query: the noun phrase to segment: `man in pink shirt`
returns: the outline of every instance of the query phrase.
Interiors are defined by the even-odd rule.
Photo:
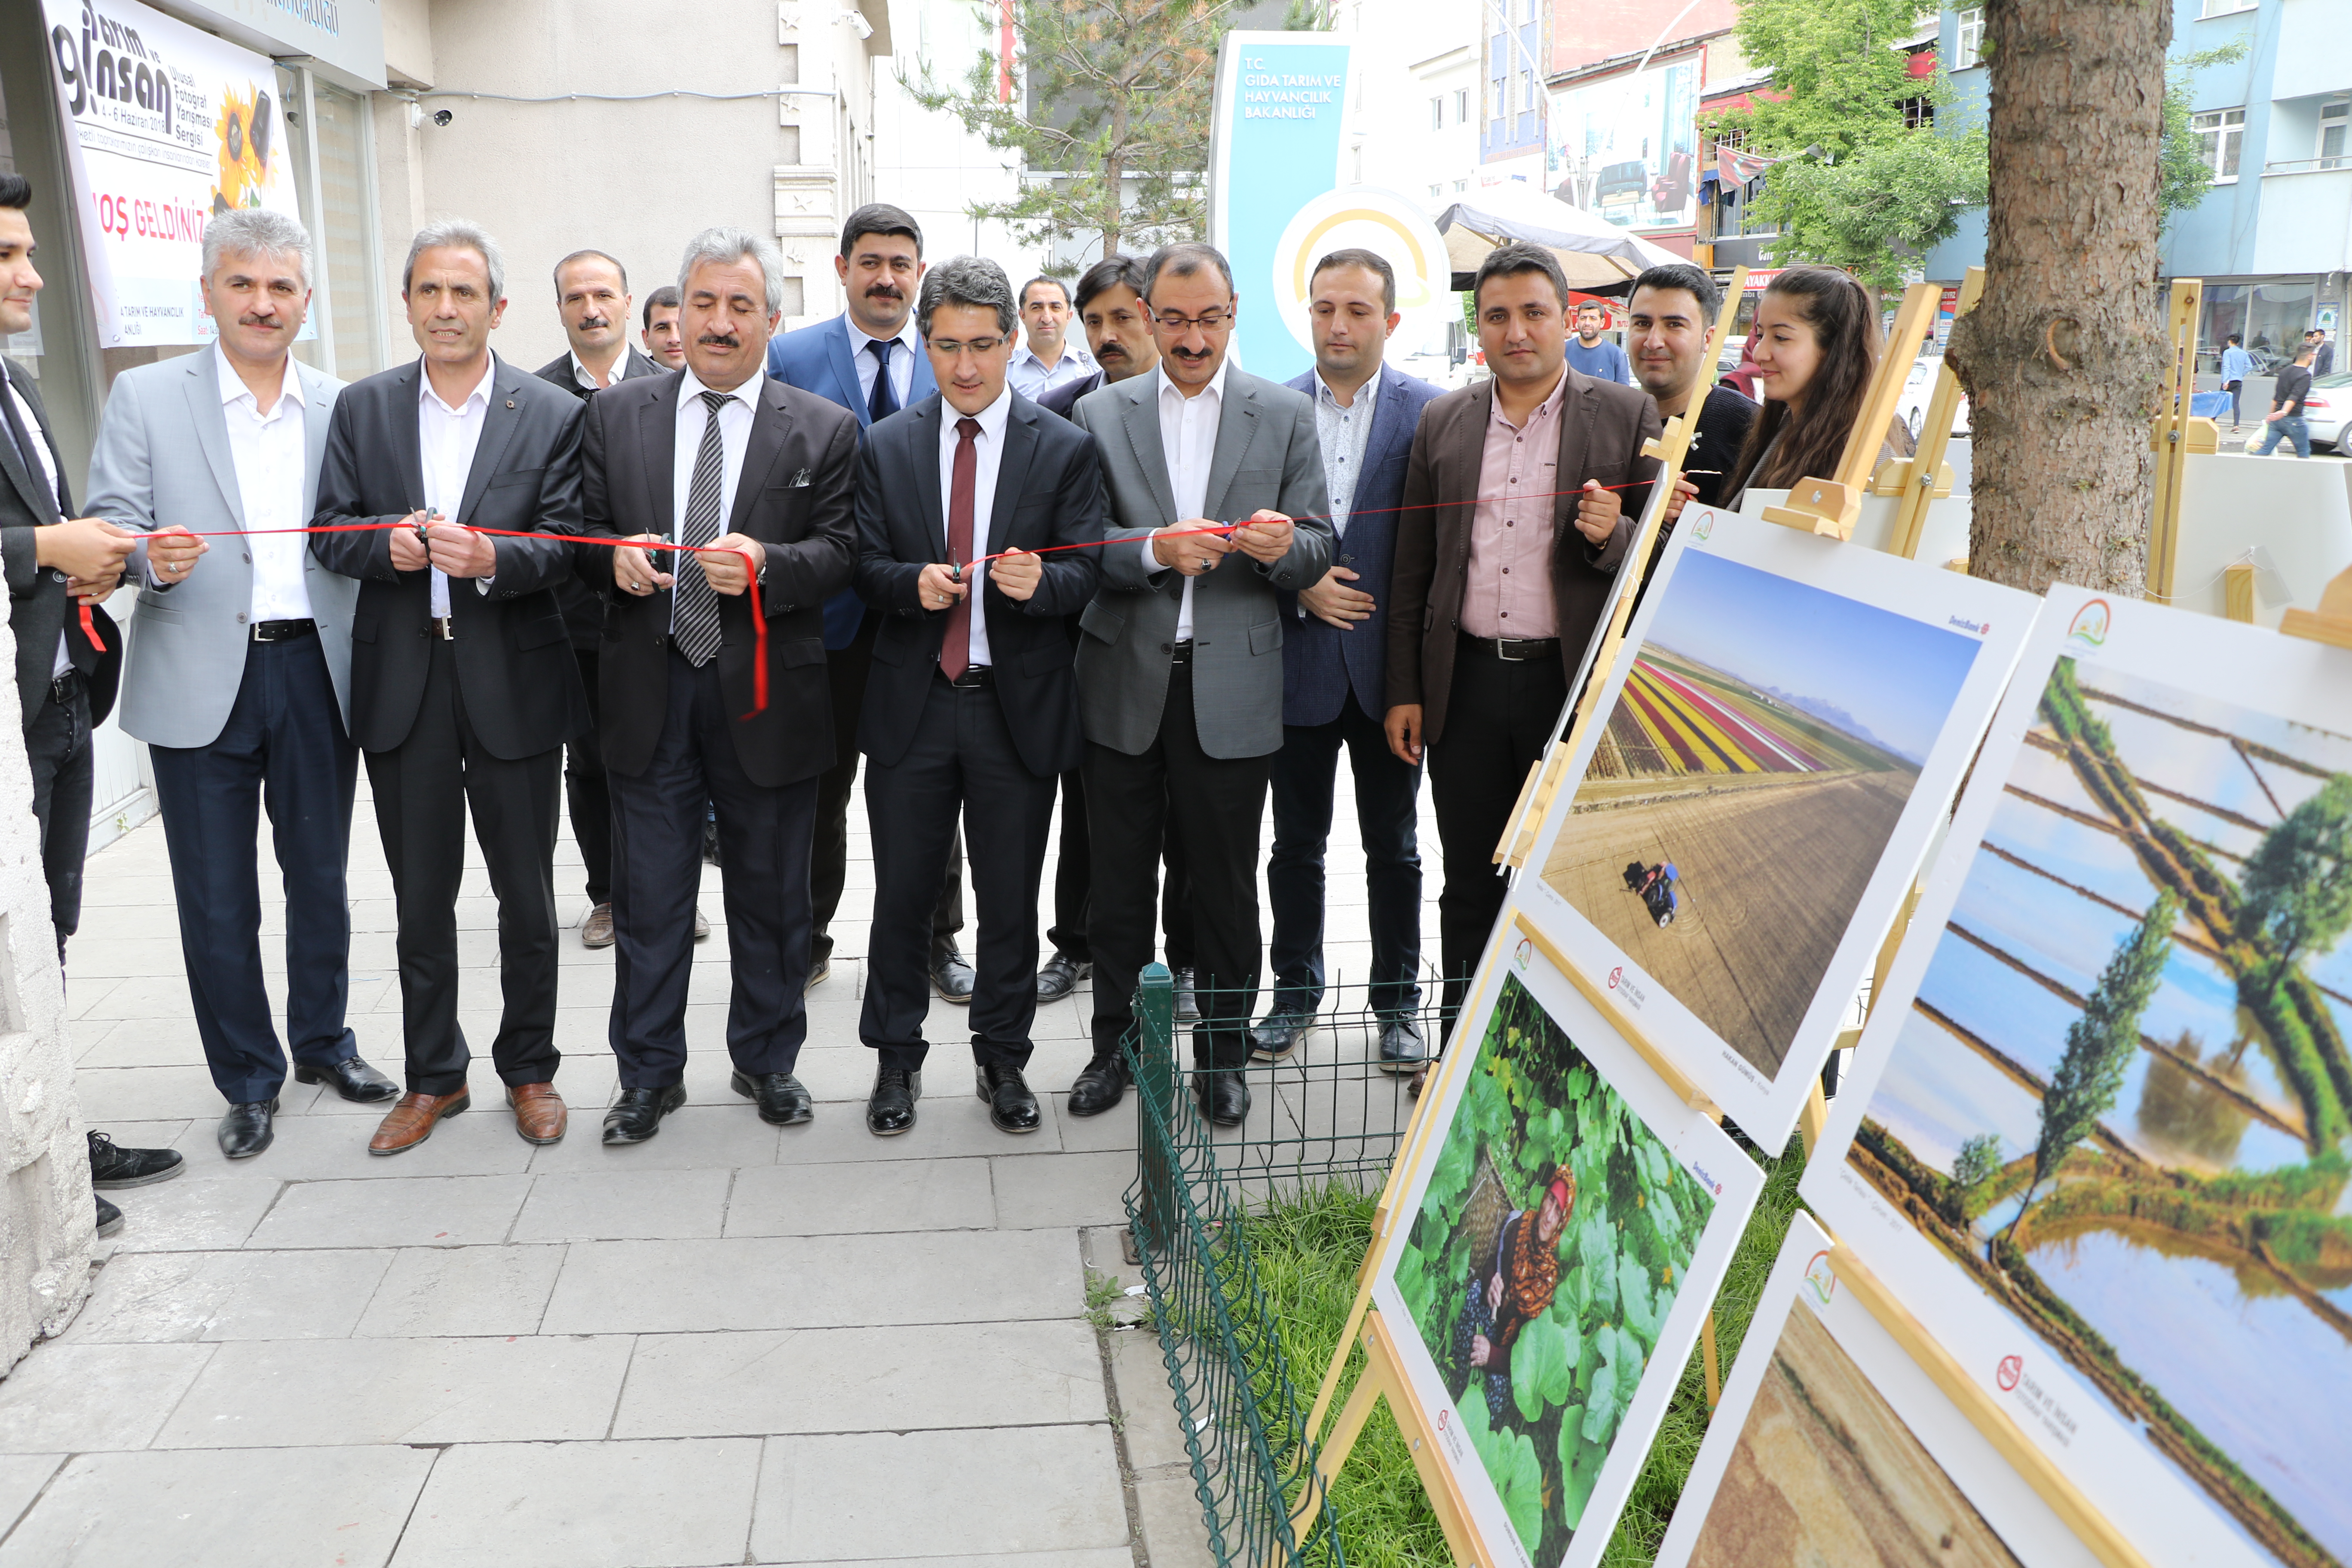
[[[1416,430],[1399,516],[1390,602],[1386,730],[1391,750],[1411,763],[1426,754],[1444,858],[1441,937],[1448,1028],[1501,906],[1506,887],[1491,858],[1528,768],[1561,732],[1571,681],[1601,616],[1657,465],[1640,452],[1662,424],[1647,392],[1585,376],[1567,364],[1566,279],[1548,248],[1517,242],[1493,250],[1475,277],[1480,340],[1493,378],[1430,402]]]

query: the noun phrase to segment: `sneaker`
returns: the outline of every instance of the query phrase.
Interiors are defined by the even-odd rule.
[[[123,1215],[121,1210],[102,1196],[96,1196],[96,1234],[101,1237],[110,1237],[119,1232],[123,1223]]]
[[[694,941],[698,942],[708,940],[713,928],[698,906],[694,917]]]
[[[90,1130],[87,1136],[94,1188],[111,1190],[136,1187],[174,1178],[185,1168],[183,1157],[177,1151],[155,1149],[131,1149],[120,1147],[104,1132]]]

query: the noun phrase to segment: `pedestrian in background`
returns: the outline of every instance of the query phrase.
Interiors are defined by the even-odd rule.
[[[2314,348],[2307,342],[2297,351],[2294,363],[2280,372],[2274,384],[2273,406],[2265,420],[2267,430],[2249,456],[2271,456],[2283,438],[2291,442],[2296,458],[2310,457],[2309,433],[2305,410],[2313,380]]]
[[[1574,314],[1575,338],[1566,345],[1567,363],[1580,374],[1593,379],[1631,386],[1638,384],[1622,346],[1601,336],[1606,325],[1606,311],[1600,303],[1587,300],[1578,304]]]
[[[1014,351],[1008,377],[1014,390],[1032,400],[1055,388],[1087,379],[1098,368],[1087,351],[1067,341],[1068,328],[1074,318],[1070,296],[1059,279],[1042,275],[1029,280],[1021,290],[1019,314],[1026,332],[1026,342]]]
[[[2241,400],[2245,381],[2252,373],[2254,365],[2252,357],[2242,345],[2242,335],[2234,332],[2228,335],[2221,359],[2220,374],[2223,389],[2231,395],[2232,433],[2238,432],[2242,427]]]
[[[686,364],[686,353],[679,321],[680,298],[675,286],[665,285],[651,292],[643,309],[641,340],[645,353],[665,370],[677,370]]]

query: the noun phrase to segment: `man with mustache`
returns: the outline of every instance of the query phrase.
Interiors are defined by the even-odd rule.
[[[597,728],[598,658],[604,618],[603,599],[575,577],[557,588],[589,708],[591,729],[566,744],[565,785],[573,836],[581,852],[590,909],[580,928],[582,945],[593,949],[607,947],[614,941],[610,900],[611,864],[611,806]],[[616,259],[598,250],[575,251],[556,264],[553,275],[560,315],[570,346],[567,353],[538,369],[540,378],[584,399],[623,379],[660,374],[662,366],[627,345],[625,327],[632,305],[625,269]],[[707,936],[707,921],[698,931]]]
[[[641,340],[645,353],[665,370],[677,370],[687,363],[683,335],[680,324],[680,297],[675,286],[665,285],[652,292],[643,309]]]
[[[310,517],[332,407],[343,385],[290,356],[310,301],[311,240],[295,218],[257,207],[218,215],[205,226],[202,296],[220,331],[213,350],[124,371],[111,389],[91,462],[92,510],[147,534],[138,560],[148,590],[131,624],[123,708],[124,730],[147,743],[170,857],[192,1007],[213,1079],[228,1106],[216,1137],[227,1159],[250,1158],[269,1146],[287,1068],[264,979],[255,844],[265,803],[286,896],[286,1025],[298,1083],[326,1083],[348,1101],[390,1100],[398,1087],[359,1058],[346,1018],[350,925],[345,874],[359,755],[349,731],[354,583],[320,563],[301,534],[259,531],[214,546],[197,534],[302,529]]]
[[[1146,273],[1143,259],[1117,254],[1096,263],[1082,275],[1076,289],[1076,309],[1098,368],[1088,374],[1048,390],[1036,398],[1040,407],[1067,418],[1078,399],[1100,387],[1154,371],[1160,359],[1142,296]],[[1054,922],[1045,934],[1055,952],[1038,970],[1038,1001],[1046,1005],[1069,994],[1091,968],[1092,950],[1087,931],[1091,896],[1091,860],[1082,769],[1072,769],[1063,775]],[[1174,976],[1178,1021],[1197,1022],[1195,952],[1189,870],[1172,813],[1163,836],[1161,896],[1162,952]],[[1076,616],[1068,624],[1074,646],[1079,637]]]
[[[844,226],[835,267],[848,302],[843,315],[772,339],[767,353],[767,374],[849,409],[862,429],[939,391],[913,324],[913,307],[925,268],[920,227],[902,208],[874,202],[852,211]],[[825,605],[824,639],[835,737],[833,766],[820,783],[812,878],[814,926],[807,983],[812,988],[828,976],[834,942],[829,927],[842,895],[847,861],[847,810],[857,771],[856,729],[873,656],[877,623],[853,588],[843,588]],[[929,973],[936,993],[952,1004],[970,1005],[976,977],[955,941],[963,924],[961,878],[962,847],[960,827],[951,841],[932,923]]]
[[[573,574],[573,545],[491,533],[573,534],[579,531],[581,403],[493,355],[488,342],[505,310],[503,255],[480,226],[454,218],[427,225],[412,239],[402,294],[421,358],[352,384],[334,404],[312,525],[397,524],[387,529],[319,534],[311,544],[318,560],[360,584],[352,626],[352,725],[365,761],[395,896],[407,1089],[370,1141],[371,1153],[394,1155],[425,1141],[442,1118],[469,1109],[469,1047],[457,1021],[459,971],[456,915],[469,814],[499,906],[499,976],[505,1008],[491,1050],[521,1138],[543,1145],[563,1137],[567,1112],[553,1086],[558,964],[552,870],[562,744],[586,729],[589,716],[554,586]]]
[[[688,363],[683,371],[626,382],[589,400],[583,445],[583,511],[590,534],[705,547],[693,556],[627,547],[583,551],[583,572],[617,592],[602,672],[606,760],[614,799],[616,963],[609,1030],[622,1092],[604,1120],[606,1145],[643,1143],[685,1099],[686,1013],[693,955],[693,889],[699,873],[706,800],[716,811],[732,985],[726,1032],[734,1087],[770,1124],[791,1126],[812,1119],[812,1098],[793,1072],[808,1027],[804,997],[811,937],[809,860],[820,778],[832,764],[828,685],[821,648],[824,603],[851,579],[855,559],[852,505],[859,438],[855,420],[823,399],[761,375],[761,357],[782,306],[783,264],[770,240],[723,226],[695,237],[678,273]],[[766,706],[760,706],[755,661],[765,657]]]
[[[1097,367],[1088,353],[1067,342],[1067,331],[1075,311],[1066,286],[1054,277],[1041,275],[1029,280],[1021,290],[1019,312],[1026,332],[1026,342],[1014,352],[1008,379],[1015,391],[1033,399],[1055,387],[1088,378]]]

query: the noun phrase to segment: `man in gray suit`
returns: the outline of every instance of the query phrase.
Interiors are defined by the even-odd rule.
[[[1247,1021],[1254,1008],[1263,953],[1256,891],[1258,841],[1272,756],[1283,744],[1283,612],[1276,595],[1316,585],[1329,568],[1333,536],[1313,405],[1301,393],[1231,367],[1224,358],[1238,305],[1228,263],[1213,247],[1188,242],[1161,248],[1147,267],[1145,297],[1161,358],[1159,368],[1088,394],[1072,413],[1100,446],[1112,507],[1097,595],[1083,612],[1076,669],[1087,748],[1085,783],[1093,858],[1094,1054],[1068,1097],[1073,1114],[1092,1115],[1118,1103],[1124,1083],[1118,1043],[1131,1023],[1131,992],[1150,952],[1163,823],[1171,813],[1191,859],[1201,1022],[1193,1035],[1197,1092],[1205,1114],[1223,1126],[1246,1118]]]
[[[295,218],[264,208],[217,215],[204,234],[202,297],[220,332],[215,348],[123,372],[112,386],[91,459],[90,510],[148,535],[131,558],[147,589],[132,619],[121,709],[124,729],[148,743],[171,862],[192,1005],[212,1076],[229,1105],[217,1136],[227,1158],[251,1157],[268,1147],[287,1067],[264,983],[255,843],[265,800],[287,894],[287,1025],[298,1082],[329,1084],[347,1100],[389,1100],[398,1087],[359,1058],[347,1022],[349,921],[345,872],[358,756],[348,731],[352,612],[358,584],[320,566],[299,531],[309,523],[338,382],[293,360],[289,351],[310,306],[310,239]],[[245,531],[213,545],[197,534]]]

